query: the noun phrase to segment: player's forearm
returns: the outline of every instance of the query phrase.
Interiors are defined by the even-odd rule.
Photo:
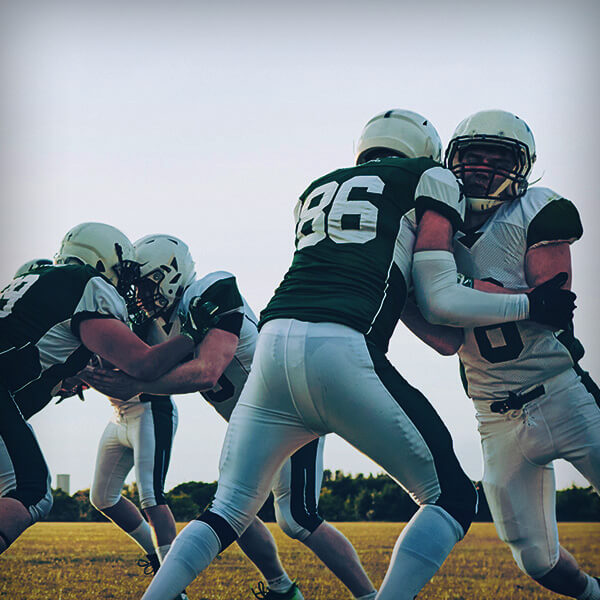
[[[139,381],[140,392],[160,395],[183,394],[209,390],[215,386],[218,379],[212,371],[195,361],[190,361],[176,367],[153,381]]]
[[[442,355],[447,356],[455,354],[463,343],[464,335],[462,328],[444,326],[431,324],[424,318],[415,302],[410,298],[408,298],[401,316],[402,322],[406,325],[409,330],[425,343]]]
[[[194,345],[190,338],[185,336],[179,335],[170,340],[156,346],[148,347],[143,357],[129,371],[123,368],[124,371],[138,379],[146,381],[153,381],[160,377],[180,362],[181,360],[194,351]]]
[[[456,327],[473,327],[497,324],[514,321],[524,320],[529,317],[529,300],[525,294],[498,294],[486,293],[457,284],[457,273],[455,261],[451,252],[441,250],[416,252],[414,256],[412,274],[418,306],[426,320],[438,325],[448,325]]]
[[[502,286],[489,281],[475,279],[473,282],[473,289],[481,291],[488,293],[503,294],[523,294],[527,292],[531,291],[532,288],[522,289],[519,290],[506,288]]]

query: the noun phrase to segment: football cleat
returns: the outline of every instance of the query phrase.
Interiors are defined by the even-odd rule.
[[[137,565],[142,568],[145,575],[150,575],[154,576],[158,570],[160,566],[160,562],[158,556],[154,553],[152,554],[147,554],[145,559],[142,558],[137,560]]]
[[[258,584],[258,591],[254,591],[253,587],[251,590],[255,597],[260,600],[304,600],[304,597],[298,587],[297,583],[293,582],[292,586],[285,592],[276,592],[269,589],[261,580]]]

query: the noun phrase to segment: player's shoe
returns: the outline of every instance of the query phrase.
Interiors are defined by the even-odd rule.
[[[269,589],[261,580],[258,584],[258,591],[254,591],[253,587],[251,590],[255,597],[260,600],[304,600],[304,597],[298,587],[297,583],[295,581],[287,592],[276,592]]]
[[[147,554],[145,559],[138,559],[137,565],[142,568],[145,575],[150,575],[154,576],[158,570],[160,566],[160,562],[158,556],[154,553],[152,554]]]

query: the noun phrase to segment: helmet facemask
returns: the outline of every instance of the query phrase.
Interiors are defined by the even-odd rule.
[[[498,208],[502,203],[520,198],[526,193],[528,186],[528,178],[536,158],[535,141],[531,130],[525,121],[507,111],[494,109],[480,111],[464,119],[456,128],[445,154],[445,165],[463,182],[463,191],[471,211],[484,212]]]
[[[195,266],[187,245],[181,239],[165,234],[152,234],[143,237],[135,242],[134,247],[140,266],[140,275],[136,283],[136,292],[134,300],[127,305],[131,320],[135,324],[141,324],[157,317],[169,318],[170,310],[177,305],[185,290],[195,280]]]
[[[169,308],[169,300],[161,292],[161,283],[165,277],[165,274],[161,268],[157,268],[143,276],[139,277],[135,283],[135,292],[134,297],[127,307],[130,318],[134,324],[139,325],[144,323],[159,316]]]
[[[119,261],[111,267],[116,274],[117,278],[116,288],[118,293],[125,299],[126,303],[130,303],[135,296],[135,284],[140,275],[140,267],[139,263],[133,260],[123,259],[123,249],[119,243],[115,243],[115,251]]]

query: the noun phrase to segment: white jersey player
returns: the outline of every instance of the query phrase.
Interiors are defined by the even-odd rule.
[[[141,239],[135,245],[142,275],[138,284],[137,307],[129,307],[133,320],[141,324],[135,329],[149,343],[158,343],[178,333],[181,314],[186,315],[191,301],[218,304],[219,318],[214,331],[209,332],[194,357],[166,376],[148,385],[114,372],[90,371],[88,381],[102,391],[126,398],[143,391],[155,394],[199,392],[228,422],[249,374],[257,338],[257,318],[239,291],[234,275],[224,271],[214,272],[194,281],[193,262],[186,245],[173,236],[151,235]],[[274,506],[278,524],[287,535],[303,542],[323,560],[358,598],[373,589],[350,542],[321,518],[317,510],[323,472],[323,437],[319,437],[296,452],[283,466],[273,481]],[[130,400],[111,399],[117,412],[116,422],[109,424],[100,445],[92,499],[97,507],[131,503],[118,497],[126,475],[135,461],[142,505],[149,517],[152,512],[145,507],[149,501],[157,502],[151,491],[164,483],[164,470],[156,470],[156,450],[159,446],[156,425],[152,426],[152,414],[156,405],[172,405],[167,397],[154,395],[149,403],[140,402],[147,397],[143,394]],[[273,537],[260,519],[256,518],[237,542],[266,578],[268,588],[259,583],[259,598],[300,600],[302,596],[296,584],[292,582],[281,565]],[[136,438],[126,437],[125,428],[143,429],[140,420],[148,421],[146,436]],[[134,457],[136,452],[153,456],[140,467]],[[135,534],[148,527],[139,514]],[[164,559],[165,548],[159,548],[159,559]],[[156,481],[157,472],[161,474],[162,480]],[[132,441],[123,443],[123,437]],[[122,460],[126,453],[129,461]]]
[[[439,165],[441,142],[431,122],[413,111],[390,110],[373,117],[364,129],[355,166],[339,169],[314,180],[300,197],[296,209],[296,249],[291,266],[261,316],[259,337],[250,375],[230,420],[222,452],[219,484],[211,507],[178,535],[165,562],[144,596],[144,600],[160,600],[182,589],[212,562],[215,556],[243,533],[266,498],[274,474],[294,451],[323,434],[333,431],[376,461],[407,489],[420,508],[398,540],[389,568],[377,597],[381,600],[412,600],[438,569],[456,542],[464,536],[476,512],[477,496],[473,484],[461,468],[453,451],[451,436],[430,403],[397,372],[385,356],[391,336],[403,310],[410,278],[414,239],[404,227],[403,216],[415,207],[415,198],[428,197],[460,217],[461,200],[456,177]],[[454,273],[442,273],[442,286],[454,298],[453,315],[468,324],[483,325],[528,318],[540,292],[510,297],[469,290],[456,284],[456,268],[450,255]],[[421,221],[426,224],[430,210],[425,210]]]
[[[138,562],[146,574],[156,573],[176,534],[175,521],[164,494],[164,485],[170,460],[172,446],[178,423],[177,407],[169,395],[158,396],[142,393],[121,399],[109,396],[114,412],[100,439],[90,497],[91,504],[109,518],[135,541],[147,555]],[[135,243],[136,258],[140,264],[140,278],[136,283],[136,299],[128,304],[129,312],[138,310],[137,300],[144,291],[144,284],[151,282],[152,290],[159,284],[165,304],[162,313],[133,330],[152,347],[180,334],[181,323],[175,310],[185,289],[195,280],[194,262],[185,244],[172,236],[166,240],[160,260],[150,268],[145,251],[149,246],[144,238]],[[133,467],[141,504],[146,520],[135,505],[121,494],[125,480]],[[153,240],[152,249],[160,244],[160,240]]]
[[[527,321],[464,329],[465,340],[459,351],[465,386],[476,407],[484,459],[483,485],[498,534],[509,546],[520,569],[544,586],[556,593],[587,600],[600,598],[599,583],[581,570],[572,556],[559,545],[556,520],[553,460],[561,458],[571,462],[590,482],[597,492],[600,488],[600,408],[582,383],[570,352],[558,339],[559,332]],[[447,165],[462,179],[468,204],[465,226],[455,236],[454,249],[458,270],[480,289],[501,291],[497,286],[520,292],[539,284],[563,271],[570,277],[571,267],[569,245],[582,235],[582,226],[575,205],[550,189],[526,186],[535,155],[534,138],[528,126],[514,114],[493,110],[473,114],[458,126],[446,151]]]

